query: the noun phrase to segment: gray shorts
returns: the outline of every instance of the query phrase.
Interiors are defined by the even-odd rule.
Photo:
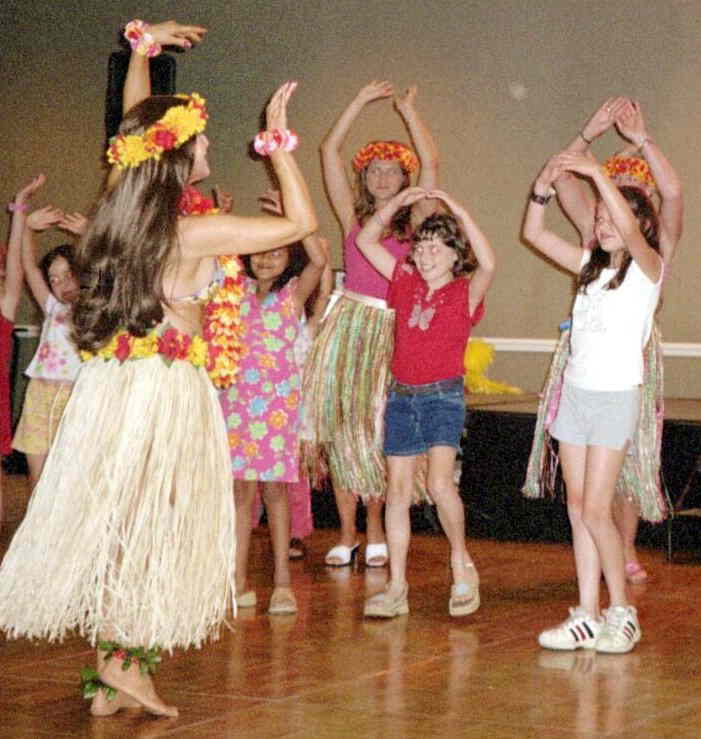
[[[594,445],[619,450],[623,448],[627,441],[633,441],[638,422],[640,402],[640,387],[619,391],[593,391],[565,384],[563,388],[557,415],[550,429],[550,434],[559,441],[579,446],[587,446]]]

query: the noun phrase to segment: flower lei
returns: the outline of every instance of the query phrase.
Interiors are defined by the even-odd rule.
[[[177,97],[188,101],[186,105],[174,105],[168,109],[164,116],[151,126],[142,135],[129,135],[119,134],[112,138],[106,153],[109,164],[116,164],[119,169],[136,167],[151,158],[159,160],[163,152],[178,148],[193,136],[204,131],[208,117],[204,100],[197,92],[190,95],[178,95]]]
[[[122,660],[122,670],[127,671],[132,664],[138,664],[141,675],[154,674],[161,661],[160,648],[156,647],[147,650],[143,647],[125,648],[116,642],[100,641],[97,648],[105,652],[105,661],[115,658]],[[91,667],[86,667],[81,670],[81,683],[83,698],[88,699],[94,698],[100,689],[104,690],[108,700],[112,700],[118,694],[116,690],[102,681],[97,670]]]
[[[203,367],[207,365],[207,343],[201,336],[184,334],[174,327],[170,326],[161,331],[157,326],[143,337],[134,336],[127,331],[123,329],[114,334],[107,344],[95,351],[82,350],[79,355],[83,361],[88,361],[93,358],[97,357],[107,360],[114,358],[123,363],[128,360],[135,360],[160,355],[169,366],[175,360],[189,361],[194,367]]]
[[[240,315],[240,304],[244,293],[243,282],[244,275],[240,260],[235,256],[220,256],[217,261],[223,272],[223,278],[211,292],[205,307],[203,337],[207,343],[208,351],[206,367],[211,380],[220,389],[229,387],[233,382],[238,371],[240,360],[245,350],[242,341],[244,330]],[[184,192],[179,205],[180,215],[209,214],[218,212],[212,200],[202,195],[196,188],[189,186]]]
[[[217,259],[224,277],[211,289],[204,310],[203,336],[189,336],[172,327],[156,327],[144,337],[136,337],[123,329],[114,334],[108,343],[95,351],[82,350],[79,355],[84,362],[97,357],[107,360],[114,358],[123,363],[128,360],[134,360],[160,355],[169,366],[175,360],[188,361],[196,367],[205,367],[213,383],[219,388],[227,388],[232,384],[238,371],[240,359],[245,350],[242,341],[244,330],[240,315],[240,303],[244,293],[242,264],[237,256],[222,256]],[[178,207],[181,215],[210,214],[218,212],[212,200],[202,195],[196,188],[189,186],[183,193]]]
[[[632,156],[614,155],[604,162],[603,167],[606,174],[618,185],[627,185],[641,188],[650,198],[656,190],[656,183],[647,162],[643,158]]]
[[[401,142],[395,141],[372,141],[367,144],[356,153],[352,160],[352,165],[356,172],[362,171],[375,158],[383,160],[398,160],[402,168],[409,174],[413,173],[418,167],[418,160],[413,150]]]

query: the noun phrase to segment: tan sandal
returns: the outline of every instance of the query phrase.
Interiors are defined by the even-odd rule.
[[[389,586],[384,590],[372,596],[365,601],[363,614],[367,617],[388,618],[393,618],[399,615],[404,615],[409,613],[408,597],[408,585],[405,585],[399,595],[393,598],[389,595]]]
[[[268,612],[271,615],[289,615],[297,613],[298,609],[296,599],[293,592],[289,586],[276,586],[271,596]]]
[[[449,614],[453,617],[460,617],[472,614],[479,608],[480,604],[479,581],[475,566],[473,562],[460,562],[457,566],[464,570],[471,569],[475,570],[476,582],[472,583],[453,583],[451,586],[451,592],[449,600]],[[451,566],[455,572],[456,565],[451,563]]]

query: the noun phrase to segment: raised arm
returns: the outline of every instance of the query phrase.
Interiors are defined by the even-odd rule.
[[[23,234],[21,255],[24,274],[33,296],[40,308],[44,311],[50,291],[50,287],[46,282],[41,270],[37,264],[36,255],[35,234],[59,223],[64,215],[59,209],[50,206],[46,206],[32,212],[27,218]]]
[[[570,172],[564,171],[553,184],[562,210],[580,234],[580,240],[583,245],[590,243],[593,233],[595,198],[589,186],[579,178]],[[608,98],[590,117],[564,151],[574,153],[588,154],[589,145],[611,128],[620,113],[629,102],[625,97]]]
[[[330,248],[328,239],[318,236],[320,245],[324,252],[326,259],[326,263],[324,267],[319,285],[319,290],[313,305],[312,312],[308,322],[313,337],[315,335],[318,325],[324,315],[328,305],[329,299],[334,288],[334,277],[331,262]]]
[[[554,182],[561,177],[563,167],[560,161],[561,154],[555,156],[548,160],[534,182],[529,199],[522,231],[523,239],[549,258],[570,272],[578,273],[580,268],[582,249],[568,242],[555,233],[546,228],[545,219],[545,208],[552,195],[552,187]]]
[[[391,83],[384,81],[373,81],[362,88],[336,121],[322,142],[321,147],[321,154],[324,183],[333,209],[340,223],[345,237],[351,231],[355,219],[353,190],[345,169],[341,153],[341,148],[352,125],[366,104],[372,101],[392,96],[393,90]]]
[[[489,241],[466,208],[460,203],[443,191],[435,190],[427,192],[427,197],[442,200],[454,215],[468,241],[477,261],[477,267],[470,279],[470,286],[469,297],[470,301],[469,310],[471,316],[484,298],[496,272],[496,256]]]
[[[302,315],[307,300],[319,283],[321,277],[328,264],[326,251],[318,234],[313,233],[301,241],[309,261],[299,276],[294,294],[294,298],[298,316]],[[284,210],[279,191],[269,189],[259,200],[264,211],[272,213],[278,216],[283,216]]]
[[[656,283],[660,278],[662,267],[660,256],[647,242],[640,229],[638,221],[628,204],[616,185],[606,174],[601,166],[597,162],[578,154],[563,153],[560,157],[560,162],[562,167],[587,177],[591,178],[610,214],[612,221],[622,238],[632,258],[651,281]]]
[[[394,104],[404,121],[416,152],[420,163],[420,170],[417,182],[418,186],[426,190],[433,190],[439,187],[439,157],[437,145],[427,125],[420,115],[416,106],[417,86],[413,85],[402,94],[395,95]],[[417,224],[433,213],[438,205],[434,199],[422,199],[416,203],[412,209],[413,220]]]
[[[254,253],[271,249],[301,240],[317,229],[316,217],[307,185],[291,152],[280,147],[270,154],[271,163],[279,184],[285,212],[282,217],[263,215],[251,217],[243,217],[235,215],[206,215],[181,218],[179,222],[182,249],[186,258],[197,259],[209,256]],[[287,82],[274,93],[267,107],[267,132],[285,131],[287,127],[287,103],[296,86],[297,82]]]
[[[45,176],[41,173],[17,193],[10,206],[12,215],[10,234],[6,258],[4,292],[0,301],[0,311],[7,320],[14,322],[17,308],[21,295],[23,286],[22,249],[22,242],[29,204],[32,196],[45,183]]]
[[[149,58],[143,54],[132,52],[130,58],[123,93],[123,115],[134,106],[151,95],[151,86]],[[184,25],[171,20],[163,23],[148,25],[146,30],[150,33],[155,42],[163,46],[177,46],[183,49],[189,49],[195,44],[201,42],[206,32],[206,28],[195,25]]]
[[[620,134],[640,151],[647,161],[656,183],[660,198],[660,248],[665,263],[670,263],[682,234],[683,226],[683,199],[681,182],[677,173],[657,144],[649,135],[639,103],[630,100],[628,105],[616,117],[616,127]]]
[[[366,222],[356,238],[356,245],[376,270],[387,279],[391,280],[396,264],[396,259],[381,242],[382,235],[395,214],[401,207],[410,206],[419,200],[426,197],[426,191],[418,187],[410,187],[400,192],[396,195],[382,208],[374,213]]]

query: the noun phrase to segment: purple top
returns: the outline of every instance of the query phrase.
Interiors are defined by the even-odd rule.
[[[389,283],[369,262],[356,245],[356,238],[361,228],[360,224],[356,223],[344,242],[344,260],[346,273],[344,287],[351,291],[376,298],[385,299],[388,291]],[[400,242],[396,236],[392,235],[380,241],[397,260],[402,260],[408,255],[410,248],[410,241]]]

